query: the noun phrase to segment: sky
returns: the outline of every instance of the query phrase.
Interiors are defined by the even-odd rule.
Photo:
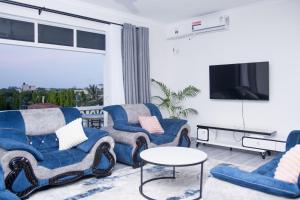
[[[33,85],[37,87],[50,88],[73,88],[71,87],[82,88],[86,87],[92,84],[103,84],[104,55],[100,54],[96,54],[61,50],[30,47],[7,45],[0,44],[0,88],[5,88],[12,86],[20,87],[24,82],[30,85]]]

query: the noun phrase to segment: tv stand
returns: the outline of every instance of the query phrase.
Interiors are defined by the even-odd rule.
[[[200,143],[204,144],[208,144],[225,147],[229,148],[231,150],[235,149],[239,149],[257,152],[261,154],[262,158],[265,159],[267,154],[271,156],[271,151],[278,151],[283,152],[285,149],[285,141],[274,140],[273,138],[276,134],[276,131],[254,129],[233,127],[229,127],[210,125],[206,125],[202,124],[197,126],[197,142],[196,146],[198,147]],[[226,143],[211,139],[211,130],[216,130],[215,134],[217,135],[219,130],[224,132],[224,134],[228,134],[230,132],[243,134],[240,141],[232,141],[235,143]]]

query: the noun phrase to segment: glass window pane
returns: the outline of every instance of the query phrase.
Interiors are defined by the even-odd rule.
[[[94,33],[90,32],[82,31],[78,30],[77,33],[77,47],[84,48],[94,49],[99,50],[105,50],[105,35],[103,34]]]
[[[0,38],[7,39],[25,41],[34,42],[34,23],[27,22],[15,20],[8,19],[4,18],[0,18]]]
[[[44,106],[76,107],[80,110],[86,111],[86,115],[90,112],[99,113],[102,108],[103,103],[104,81],[104,67],[105,55],[98,53],[90,53],[74,51],[70,51],[47,48],[41,48],[13,45],[6,45],[0,44],[0,53],[1,57],[0,72],[0,111],[5,110],[11,110],[33,108],[40,108]]]
[[[40,43],[51,44],[67,46],[73,46],[73,29],[64,28],[53,26],[39,24],[38,27],[38,42]]]

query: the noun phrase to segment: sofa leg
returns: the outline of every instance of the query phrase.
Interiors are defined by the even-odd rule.
[[[97,177],[98,178],[105,177],[111,175],[113,168],[116,162],[114,157],[109,151],[111,147],[110,144],[105,142],[105,143],[100,144],[96,151],[95,157],[93,162],[92,167],[93,175]],[[104,156],[108,159],[109,165],[106,169],[99,169],[98,167],[103,157]]]
[[[190,138],[188,134],[188,130],[189,129],[185,128],[181,131],[180,135],[181,133],[178,146],[182,146],[189,147],[191,146],[191,142]],[[187,144],[184,144],[185,143]]]
[[[142,137],[138,137],[136,142],[137,146],[133,154],[132,161],[133,159],[133,168],[137,168],[141,166],[143,164],[139,156],[140,152],[146,149],[148,149],[147,141],[146,141],[145,137],[141,136]]]
[[[5,179],[5,184],[7,189],[14,193],[19,197],[22,199],[27,199],[31,193],[37,189],[38,187],[38,180],[35,175],[29,160],[27,158],[21,157],[17,157],[13,159],[12,159],[9,164],[9,169],[10,167],[11,171],[7,176]],[[13,185],[17,179],[20,174],[20,173],[24,173],[25,177],[30,185],[30,186],[23,191],[21,192],[14,192],[13,187]]]

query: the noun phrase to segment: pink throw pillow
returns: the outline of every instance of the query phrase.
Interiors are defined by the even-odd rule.
[[[298,178],[300,173],[300,145],[296,145],[284,154],[280,160],[278,165],[276,169],[274,178],[279,180],[287,182],[296,184],[298,182]]]
[[[149,133],[154,134],[163,134],[164,132],[164,131],[156,116],[150,116],[152,117],[144,116],[139,116],[139,122],[142,128],[148,131]]]

